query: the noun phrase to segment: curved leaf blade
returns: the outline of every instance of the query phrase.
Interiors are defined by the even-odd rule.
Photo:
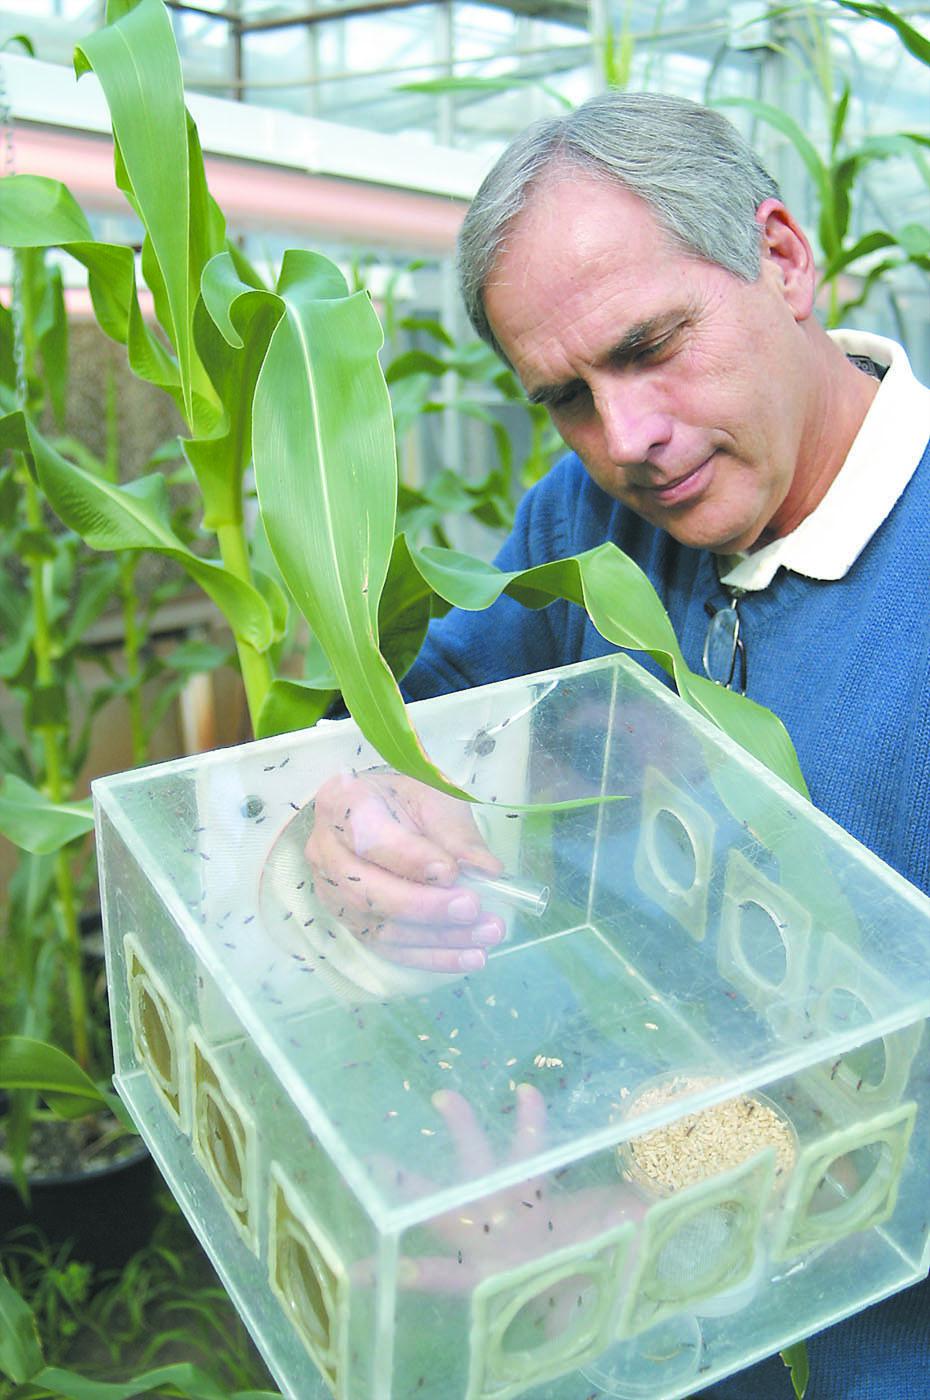
[[[92,548],[102,550],[152,550],[175,559],[217,605],[229,621],[236,636],[262,652],[274,641],[276,625],[271,609],[258,589],[229,572],[218,562],[201,558],[188,549],[171,529],[166,482],[158,473],[123,486],[97,476],[66,460],[45,441],[21,412],[0,419],[0,445],[29,453],[44,493],[54,512]],[[275,595],[275,608],[280,614],[280,597]]]
[[[52,1098],[59,1096],[80,1101],[68,1116],[73,1116],[73,1112],[87,1112],[107,1105],[108,1100],[94,1082],[76,1062],[54,1045],[25,1036],[12,1035],[0,1037],[0,1086],[6,1089],[32,1089]]]
[[[578,555],[509,574],[457,552],[428,547],[419,550],[408,544],[411,558],[433,588],[452,605],[473,610],[484,609],[505,591],[526,606],[539,608],[560,597],[584,606],[599,633],[616,646],[648,652],[675,681],[680,696],[803,794],[806,788],[794,748],[781,721],[770,711],[695,674],[687,667],[670,620],[651,582],[636,563],[609,542]]]
[[[43,793],[14,774],[6,775],[0,787],[0,833],[19,848],[38,855],[53,853],[93,829],[94,822],[91,802],[54,802]]]
[[[11,174],[0,180],[0,245],[17,248],[56,246],[65,243],[93,239],[93,235],[84,213],[66,186],[57,180],[28,174]]]
[[[253,451],[257,491],[268,541],[282,575],[334,669],[346,704],[362,729],[387,762],[461,796],[430,763],[408,720],[402,696],[379,646],[378,608],[391,558],[397,494],[397,475],[389,394],[376,357],[383,334],[366,293],[338,297],[338,283],[321,258],[294,260],[278,285],[287,309],[274,331],[257,383],[253,413]]]
[[[165,328],[177,352],[189,421],[193,421],[193,360],[192,325],[196,286],[190,284],[189,247],[191,221],[188,132],[180,62],[167,10],[160,0],[140,0],[136,6],[83,41],[74,52],[77,75],[93,69],[106,97],[121,162],[163,279],[171,321]]]
[[[0,1373],[17,1385],[27,1382],[41,1370],[44,1361],[37,1327],[31,1309],[0,1271]]]

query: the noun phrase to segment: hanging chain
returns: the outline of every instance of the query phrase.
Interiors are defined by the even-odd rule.
[[[21,258],[11,248],[11,296],[10,309],[12,325],[13,355],[15,378],[15,403],[17,408],[25,410],[27,406],[27,386],[25,360],[25,342],[23,322],[22,273]],[[14,120],[7,88],[5,66],[0,56],[0,125],[2,129],[3,177],[15,174]]]

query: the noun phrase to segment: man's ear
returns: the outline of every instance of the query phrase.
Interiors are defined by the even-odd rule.
[[[768,198],[758,207],[755,218],[760,231],[763,268],[767,262],[778,278],[784,297],[798,321],[806,320],[812,313],[816,287],[816,271],[813,251],[802,230],[784,204],[776,198]]]

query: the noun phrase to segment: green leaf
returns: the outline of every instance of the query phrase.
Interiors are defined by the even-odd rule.
[[[94,566],[82,570],[78,578],[76,601],[65,631],[59,643],[60,650],[64,655],[70,652],[83,641],[88,629],[106,610],[116,597],[119,584],[120,566],[116,560],[93,559]]]
[[[93,548],[103,550],[123,549],[153,551],[175,559],[217,605],[229,621],[234,633],[261,652],[271,645],[275,634],[275,621],[267,604],[257,589],[232,574],[219,563],[194,555],[172,531],[165,479],[158,473],[122,486],[86,471],[58,454],[20,412],[0,418],[0,445],[31,453],[44,494],[58,516]]]
[[[253,450],[257,491],[268,541],[283,578],[334,668],[345,702],[367,737],[389,763],[457,794],[428,760],[408,720],[400,692],[379,647],[378,608],[393,549],[397,480],[389,394],[376,358],[383,336],[367,293],[339,296],[335,269],[327,273],[324,259],[302,260],[283,270],[278,289],[288,309],[274,331],[256,388],[253,424]]]
[[[13,44],[18,44],[29,57],[36,57],[35,50],[31,37],[24,33],[17,33],[8,36],[0,44],[0,51],[6,50]]]
[[[781,1352],[781,1356],[789,1372],[796,1400],[804,1400],[809,1380],[809,1361],[806,1343],[801,1341],[787,1348]]]
[[[275,678],[272,682],[265,696],[255,727],[256,739],[311,727],[324,716],[338,697],[338,689],[321,689],[311,683],[290,679]]]
[[[79,1116],[109,1104],[108,1099],[78,1064],[54,1045],[24,1036],[0,1036],[0,1086],[8,1090],[31,1089],[39,1092],[65,1117]]]
[[[148,327],[138,305],[133,252],[127,247],[94,243],[86,219],[70,192],[59,182],[41,176],[9,176],[0,183],[0,231],[11,246],[28,247],[60,246],[87,268],[90,293],[99,324],[107,335],[128,347],[132,371],[172,393],[183,409],[177,365]]]
[[[858,14],[864,18],[871,18],[892,28],[897,32],[905,48],[922,63],[930,66],[930,39],[916,29],[901,15],[886,5],[870,3],[859,3],[859,0],[835,0],[843,8]]]
[[[834,105],[831,124],[831,152],[834,157],[836,156],[845,126],[851,94],[850,84],[845,81],[839,101]]]
[[[30,686],[25,708],[25,722],[28,729],[43,730],[65,730],[68,725],[68,715],[65,685],[57,680],[44,685],[35,680]]]
[[[550,85],[537,79],[515,74],[511,76],[485,78],[468,76],[443,78],[419,81],[398,85],[397,91],[434,95],[481,93],[487,94],[510,91],[522,87],[533,87],[551,97],[562,107],[571,110],[572,103]]]
[[[134,1400],[138,1396],[158,1391],[162,1394],[175,1393],[190,1400],[281,1400],[276,1392],[232,1391],[220,1386],[200,1368],[190,1363],[174,1363],[144,1371],[123,1382],[110,1382],[88,1379],[74,1372],[56,1367],[45,1367],[31,1377],[33,1383],[46,1387],[57,1400]]]
[[[396,678],[401,679],[413,663],[423,644],[431,614],[432,591],[411,559],[404,535],[398,535],[395,540],[389,569],[379,607],[379,629],[382,652]]]
[[[14,774],[7,774],[0,787],[0,832],[15,845],[34,854],[50,854],[93,829],[93,813],[90,801],[70,802],[54,802],[44,794]]]
[[[63,282],[60,267],[44,268],[41,304],[37,315],[35,331],[42,360],[44,379],[55,420],[60,426],[65,420],[68,365],[68,327],[64,301]]]
[[[45,247],[92,239],[93,235],[83,212],[65,185],[49,178],[25,174],[12,174],[0,181],[0,244],[15,248]]]
[[[205,267],[195,319],[195,336],[199,355],[225,411],[210,434],[183,442],[184,452],[197,477],[204,500],[204,525],[211,530],[242,519],[242,478],[251,457],[252,406],[255,386],[271,336],[284,308],[279,297],[241,281],[230,253],[224,252],[213,257]]]
[[[37,1328],[31,1309],[0,1271],[0,1373],[16,1384],[28,1382],[43,1366],[44,1362]]]
[[[433,318],[415,317],[404,317],[398,322],[399,328],[415,333],[425,333],[451,350],[455,348],[455,343],[452,337],[441,322]]]
[[[897,242],[912,259],[930,254],[930,232],[925,225],[914,223],[909,223],[900,227],[897,233]]]
[[[809,138],[799,125],[785,111],[756,99],[740,97],[723,97],[715,100],[714,105],[740,107],[773,127],[787,137],[804,163],[817,190],[821,215],[821,242],[828,258],[836,254],[838,241],[834,220],[833,193],[829,171]]]
[[[78,75],[93,69],[106,97],[121,162],[165,286],[170,319],[165,329],[177,351],[188,421],[195,422],[193,395],[195,379],[192,325],[200,268],[192,285],[189,257],[191,222],[188,131],[180,63],[169,16],[161,0],[142,0],[115,22],[104,26],[75,49],[75,69]]]
[[[821,281],[825,283],[831,280],[840,272],[864,256],[883,248],[894,246],[895,240],[892,234],[880,230],[876,230],[861,237],[854,245],[841,251],[825,265],[821,275]]]
[[[504,591],[528,607],[542,608],[555,598],[563,598],[583,606],[600,634],[617,646],[648,652],[676,682],[680,696],[803,794],[806,788],[794,748],[780,720],[765,708],[691,672],[686,665],[669,619],[651,582],[638,566],[611,543],[605,543],[577,556],[510,573],[451,550],[409,548],[411,557],[433,588],[452,605],[472,610],[486,609]]]
[[[439,357],[426,351],[416,349],[405,352],[393,360],[387,368],[385,376],[388,385],[393,385],[413,375],[427,375],[431,377],[440,377],[449,372],[451,365]]]
[[[162,659],[164,666],[185,675],[199,674],[211,671],[232,661],[233,655],[230,648],[191,638],[181,643]]]

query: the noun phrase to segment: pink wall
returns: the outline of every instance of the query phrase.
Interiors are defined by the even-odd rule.
[[[392,246],[422,253],[450,252],[466,208],[465,201],[367,185],[331,177],[207,156],[205,161],[209,186],[234,231],[261,230],[338,239],[366,245]],[[20,173],[39,174],[64,181],[81,204],[90,209],[125,211],[125,203],[114,182],[110,138],[18,124],[14,136],[15,169]]]

